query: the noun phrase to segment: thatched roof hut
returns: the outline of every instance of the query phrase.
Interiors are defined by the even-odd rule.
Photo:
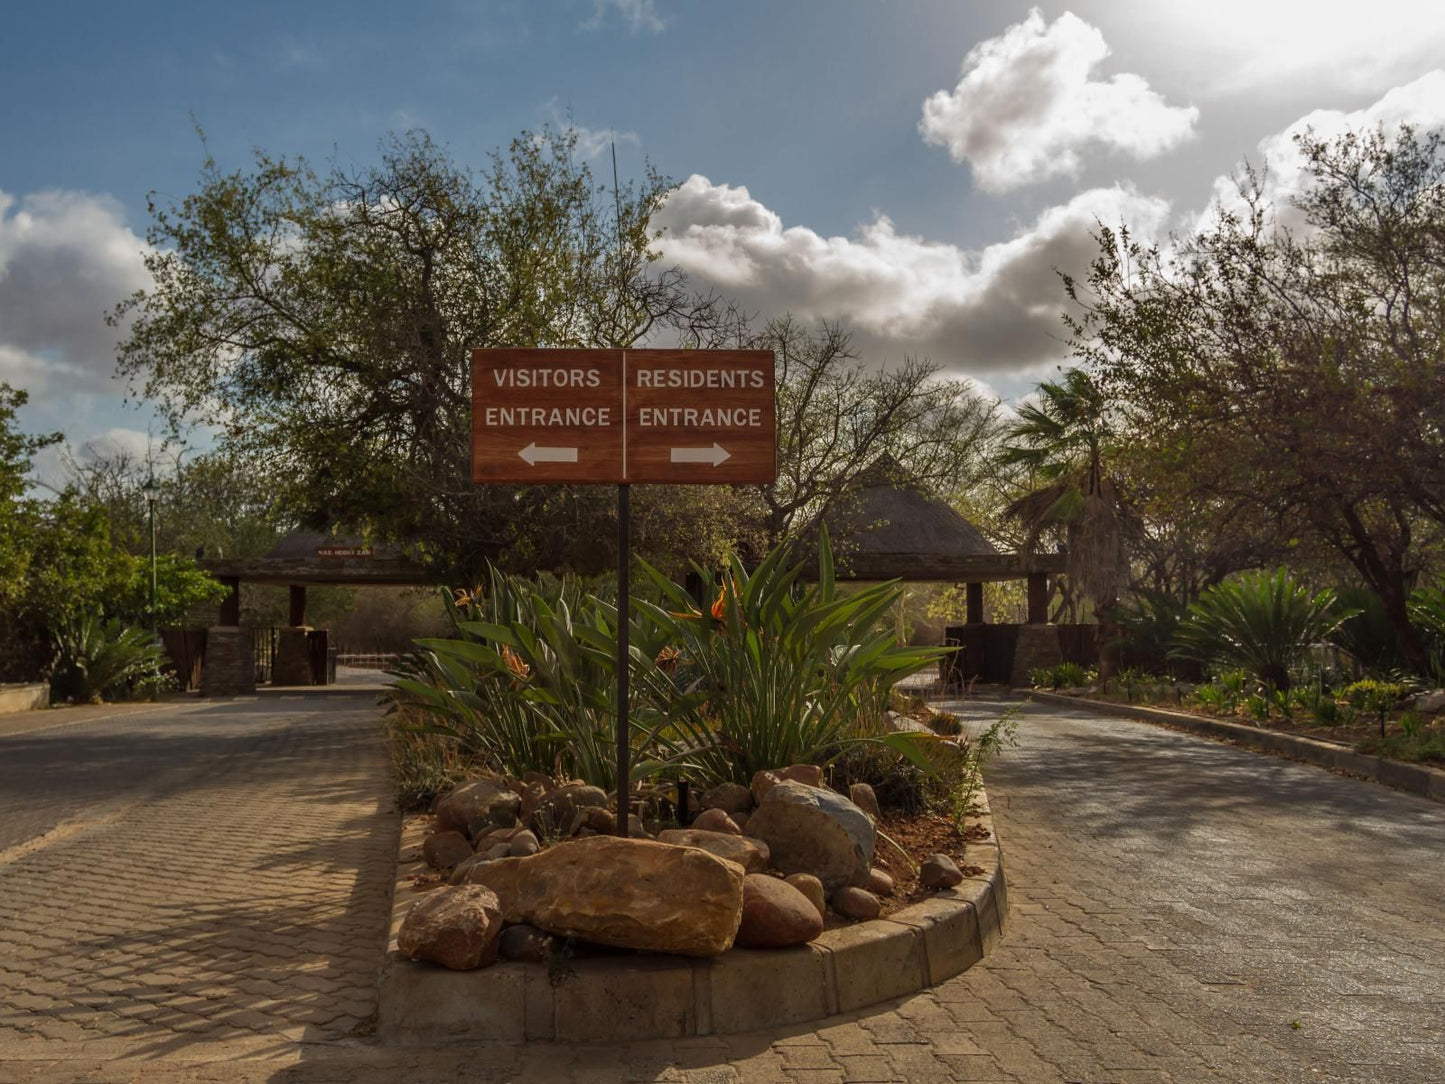
[[[837,558],[839,579],[876,580],[899,578],[912,581],[977,582],[1025,578],[1030,572],[1053,572],[1062,567],[1062,559],[1056,555],[1027,555],[1000,553],[977,527],[946,503],[898,481],[902,473],[894,461],[884,456],[865,471],[859,489],[823,517]]]

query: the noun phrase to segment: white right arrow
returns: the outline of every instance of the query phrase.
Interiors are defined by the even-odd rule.
[[[731,457],[729,452],[715,442],[710,448],[670,448],[671,463],[706,463],[715,467]]]
[[[539,447],[533,442],[517,454],[530,465],[534,465],[540,462],[565,462],[574,463],[578,461],[578,449],[574,447]]]

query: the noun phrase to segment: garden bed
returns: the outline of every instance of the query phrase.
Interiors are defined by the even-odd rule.
[[[504,961],[476,971],[453,971],[404,959],[396,938],[407,912],[438,882],[422,862],[421,843],[431,824],[428,816],[409,817],[403,828],[396,881],[391,940],[381,978],[378,1028],[391,1041],[477,1040],[590,1042],[735,1033],[822,1019],[932,986],[970,967],[990,950],[1003,931],[1007,910],[1002,858],[985,795],[980,790],[962,834],[948,820],[928,814],[885,818],[882,828],[905,846],[943,847],[957,858],[965,876],[959,885],[919,897],[917,885],[904,879],[881,918],[855,924],[836,918],[815,941],[785,949],[731,949],[717,957],[697,959],[576,945],[543,963]]]

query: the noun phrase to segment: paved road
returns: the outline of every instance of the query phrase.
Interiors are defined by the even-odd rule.
[[[364,1030],[375,1011],[375,971],[386,922],[398,827],[373,698],[353,695],[326,699],[280,698],[173,704],[135,714],[88,708],[0,720],[0,983],[0,1058],[42,1053],[53,1043],[89,1043],[149,1056],[207,1044],[273,1048],[282,1040],[336,1039]]]
[[[360,1036],[369,1004],[364,979],[376,962],[392,831],[373,725],[365,713],[298,706],[236,704],[130,726],[151,742],[169,728],[188,741],[193,727],[216,727],[217,764],[174,782],[175,792],[0,868],[0,1081],[166,1080],[771,1081],[1347,1081],[1416,1084],[1445,1080],[1445,806],[1140,723],[1032,707],[1024,713],[1019,748],[998,763],[989,782],[1014,904],[1010,932],[984,963],[932,991],[813,1029],[609,1047],[383,1048]],[[87,731],[71,727],[49,762],[90,756]],[[147,979],[177,967],[192,985],[153,995]],[[38,775],[42,757],[29,761],[36,794],[64,784]],[[121,1047],[158,1060],[105,1061]],[[9,760],[15,738],[0,737],[0,764]],[[115,1039],[115,1019],[131,1021],[124,1045]]]

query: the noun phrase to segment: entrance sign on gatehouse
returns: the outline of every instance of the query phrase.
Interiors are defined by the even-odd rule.
[[[714,350],[480,349],[473,351],[473,481],[481,483],[646,483],[699,484],[769,483],[776,477],[774,359],[770,351]]]

